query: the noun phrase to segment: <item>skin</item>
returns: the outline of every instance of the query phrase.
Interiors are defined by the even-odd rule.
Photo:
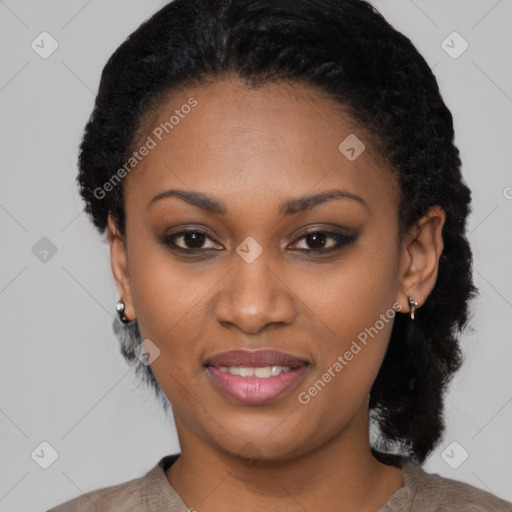
[[[374,150],[371,138],[341,107],[306,85],[279,83],[252,90],[232,76],[168,96],[139,132],[139,143],[192,96],[199,104],[143,159],[125,180],[126,238],[122,237],[110,216],[107,230],[113,274],[129,320],[137,317],[142,338],[151,340],[161,352],[151,365],[158,382],[171,403],[181,449],[180,458],[165,474],[187,506],[202,511],[340,510],[377,511],[402,484],[401,470],[378,462],[370,453],[368,395],[388,347],[392,320],[305,406],[298,401],[298,393],[308,390],[366,328],[371,326],[397,302],[403,313],[409,311],[408,296],[413,295],[420,309],[435,285],[442,243],[443,210],[434,206],[398,245],[398,186],[385,160]],[[271,403],[257,406],[238,404],[216,389],[202,363],[208,355],[239,348],[275,348],[309,361],[308,371],[295,388]],[[310,209],[283,217],[278,209],[285,200],[333,189],[346,190],[362,198],[365,204],[349,199],[330,199]],[[149,204],[152,198],[170,188],[200,192],[225,203],[227,214],[209,213],[173,196]],[[356,240],[327,255],[305,252],[323,245],[303,236],[310,232],[358,233]],[[204,256],[174,252],[160,240],[165,236],[185,229],[198,229],[207,235],[203,244],[182,236],[173,241],[182,248],[200,247]],[[364,142],[366,149],[355,161],[349,161],[337,148],[351,132]],[[248,264],[235,250],[248,235],[263,248],[260,257]],[[326,248],[336,246],[336,239],[326,238]]]

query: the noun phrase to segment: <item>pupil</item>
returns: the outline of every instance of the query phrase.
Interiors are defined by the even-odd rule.
[[[193,233],[189,233],[185,234],[184,239],[186,244],[195,248],[200,248],[203,244],[205,235],[195,232],[191,232]]]
[[[308,235],[307,241],[309,246],[313,246],[313,248],[321,248],[325,246],[325,242],[326,236],[324,233],[313,233]],[[316,246],[315,247],[315,243],[320,244]]]

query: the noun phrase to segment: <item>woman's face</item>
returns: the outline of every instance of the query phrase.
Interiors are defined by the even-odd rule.
[[[368,394],[385,354],[396,310],[408,310],[403,280],[411,257],[398,243],[398,194],[395,179],[383,161],[374,152],[365,132],[350,120],[341,108],[303,85],[269,84],[255,91],[231,79],[173,94],[147,123],[136,146],[150,148],[125,181],[126,254],[118,243],[112,247],[113,267],[129,318],[137,317],[142,337],[157,356],[150,366],[171,403],[180,439],[189,436],[235,455],[251,447],[263,458],[280,459],[300,455],[333,439],[343,432],[356,431],[367,437]],[[287,362],[270,357],[245,361],[222,358],[208,362],[213,356],[232,350],[257,351],[264,349],[280,351],[297,358]],[[219,367],[276,367],[257,371],[258,376],[235,376]]]

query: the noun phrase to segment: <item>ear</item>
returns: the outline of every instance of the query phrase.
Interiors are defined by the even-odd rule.
[[[136,315],[134,310],[129,278],[127,256],[125,242],[111,214],[109,213],[106,230],[106,235],[110,248],[110,252],[111,266],[115,283],[117,290],[125,305],[125,316],[130,320],[135,319]]]
[[[408,297],[412,296],[418,303],[418,308],[422,306],[433,289],[436,282],[440,257],[444,247],[442,231],[446,216],[444,210],[438,206],[433,206],[404,237],[402,244],[400,260],[400,287],[397,300],[402,306],[402,312],[410,311]]]

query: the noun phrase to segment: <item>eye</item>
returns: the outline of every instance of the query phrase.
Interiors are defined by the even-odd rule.
[[[215,241],[204,232],[199,230],[185,230],[169,235],[163,238],[164,243],[174,249],[187,252],[192,252],[212,249],[219,250],[214,247],[204,247],[204,244],[208,241],[212,241],[215,246]]]
[[[344,235],[339,233],[319,231],[312,231],[301,237],[293,243],[290,247],[301,252],[318,253],[327,253],[338,249],[355,241],[357,235]],[[312,247],[310,249],[304,248],[306,246]]]
[[[340,233],[321,231],[311,231],[298,239],[289,246],[292,250],[308,253],[327,253],[337,250],[346,245],[353,243],[358,235],[345,235]],[[161,241],[175,251],[190,253],[198,252],[197,253],[215,250],[222,250],[222,246],[218,244],[208,235],[203,231],[196,229],[189,229],[165,236]],[[210,248],[206,245],[210,241]]]

